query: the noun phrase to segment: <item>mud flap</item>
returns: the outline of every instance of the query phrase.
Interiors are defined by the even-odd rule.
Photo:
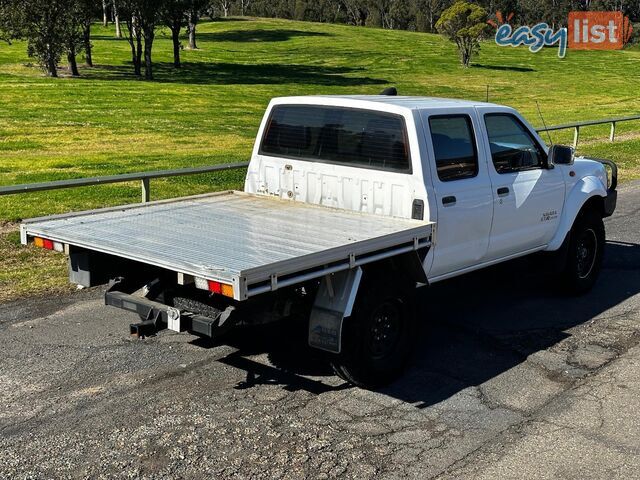
[[[341,352],[341,337],[343,320],[351,315],[362,276],[362,268],[352,269],[325,276],[322,280],[310,315],[309,326],[308,342],[311,347],[337,354]]]

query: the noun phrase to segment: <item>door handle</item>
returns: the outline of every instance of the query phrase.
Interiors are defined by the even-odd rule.
[[[447,196],[442,198],[442,204],[446,206],[450,206],[455,204],[457,200],[455,196]]]
[[[510,191],[508,187],[500,187],[502,188],[498,188],[497,191],[498,196],[506,196],[508,195]]]

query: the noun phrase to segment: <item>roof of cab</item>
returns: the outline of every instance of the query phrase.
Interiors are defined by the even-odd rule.
[[[465,107],[492,106],[496,107],[501,105],[484,102],[434,97],[402,96],[378,95],[318,95],[316,96],[282,97],[277,100],[284,103],[291,101],[296,103],[313,100],[332,99],[336,99],[360,102],[370,102],[380,104],[392,105],[403,108],[412,109],[425,109],[446,108]]]

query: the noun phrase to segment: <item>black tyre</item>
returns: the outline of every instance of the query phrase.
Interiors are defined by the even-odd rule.
[[[593,286],[601,270],[605,245],[605,231],[602,218],[596,211],[588,211],[580,214],[574,223],[570,234],[565,267],[561,277],[565,290],[570,294],[578,295],[588,292]]]
[[[344,320],[342,339],[342,353],[332,359],[331,363],[336,374],[343,379],[357,386],[370,389],[381,387],[393,381],[401,375],[411,356],[416,321],[412,298],[413,294],[398,294],[381,292],[377,289],[371,289],[363,284],[351,317]]]

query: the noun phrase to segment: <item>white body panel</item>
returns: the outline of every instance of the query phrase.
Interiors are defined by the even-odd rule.
[[[491,187],[482,137],[476,134],[476,145],[479,157],[479,170],[476,177],[462,180],[445,182],[440,180],[436,174],[432,176],[435,203],[430,220],[438,224],[437,244],[429,254],[433,258],[428,274],[432,277],[438,277],[482,262],[488,250],[493,212],[493,203]],[[425,159],[434,159],[434,151],[428,127],[430,114],[441,115],[438,111],[422,110],[423,125],[427,148]],[[471,119],[475,132],[479,131],[478,119],[474,112],[466,108],[448,108],[447,114],[471,115]],[[455,197],[455,203],[446,204],[442,201],[448,197]],[[434,163],[431,170],[435,171]]]
[[[409,110],[392,106],[379,110],[404,116],[408,132],[410,153],[413,165],[412,174],[399,173],[302,160],[268,156],[259,154],[259,147],[271,109],[276,105],[285,104],[344,106],[345,101],[338,97],[300,97],[287,99],[274,99],[267,110],[260,129],[245,182],[245,192],[265,195],[331,207],[382,215],[406,218],[411,218],[411,209],[414,199],[421,199],[427,204],[425,184],[420,158],[420,149],[413,113]],[[371,109],[369,102],[353,102],[353,108]]]
[[[485,260],[490,261],[513,255],[520,252],[544,247],[554,235],[557,229],[565,198],[565,183],[561,168],[547,169],[541,168],[509,173],[498,173],[489,158],[489,169],[492,187],[493,201],[493,219],[487,255]],[[515,116],[522,122],[544,147],[544,142],[535,134],[535,130],[516,112],[511,109],[491,107],[481,107],[477,109],[479,114],[504,112]],[[487,152],[490,148],[485,123],[481,121],[482,135]],[[508,193],[499,194],[500,189]]]
[[[553,251],[559,249],[579,212],[583,205],[594,196],[603,197],[607,196],[607,176],[601,164],[595,161],[582,158],[577,158],[573,166],[569,167],[564,167],[561,169],[564,176],[566,187],[566,197],[564,207],[561,214],[558,225],[554,234],[547,244],[546,250]],[[576,174],[571,178],[568,171],[572,171]]]

